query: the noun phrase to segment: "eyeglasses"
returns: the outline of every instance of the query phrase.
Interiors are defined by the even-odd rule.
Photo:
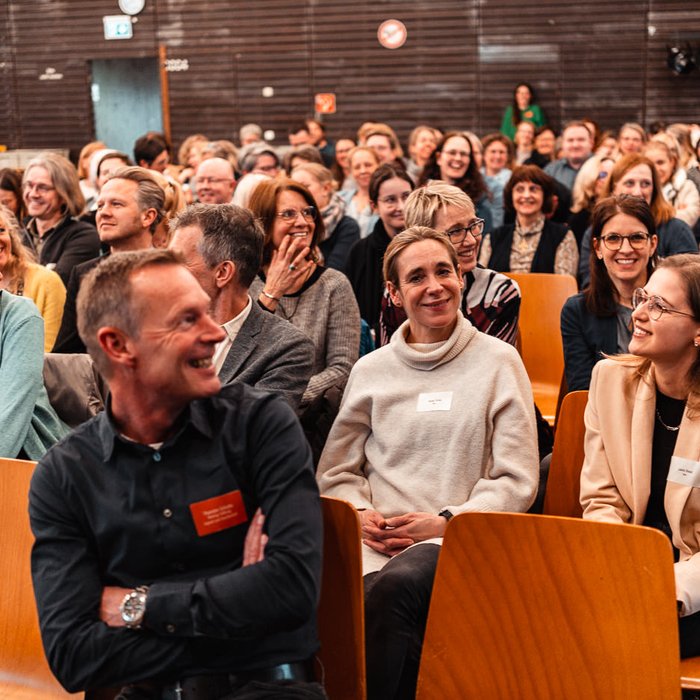
[[[623,235],[615,233],[608,234],[600,237],[606,248],[612,251],[617,251],[621,249],[624,240],[628,240],[631,247],[635,250],[639,250],[644,248],[649,238],[649,234],[642,232],[638,232],[627,235]]]
[[[399,198],[395,195],[390,195],[382,198],[378,198],[378,201],[389,206],[398,206],[399,202],[404,203],[406,202],[411,193],[410,189],[409,191],[402,193]]]
[[[291,223],[297,220],[299,213],[307,221],[314,221],[316,216],[316,207],[312,206],[308,206],[300,210],[294,209],[286,209],[277,213],[277,216],[282,219],[286,223]]]
[[[475,219],[472,223],[465,227],[460,227],[449,230],[446,233],[453,245],[458,245],[464,241],[468,233],[472,235],[474,239],[480,238],[483,232],[485,223],[484,219]]]
[[[43,195],[47,194],[50,192],[55,190],[55,187],[41,183],[34,183],[30,181],[26,181],[23,185],[23,190],[30,192],[35,189],[38,194]]]
[[[664,313],[683,315],[691,318],[695,318],[694,314],[675,309],[666,305],[660,297],[648,295],[641,287],[634,290],[632,301],[633,308],[636,309],[643,304],[647,304],[647,308],[649,316],[653,321],[658,321]]]
[[[229,178],[203,177],[196,177],[196,183],[204,185],[211,184],[226,183],[230,183],[233,179]]]

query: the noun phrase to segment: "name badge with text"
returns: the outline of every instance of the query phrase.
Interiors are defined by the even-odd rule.
[[[451,390],[446,392],[441,392],[423,393],[419,394],[417,405],[417,412],[447,411],[451,410],[451,406],[453,395]]]
[[[668,481],[685,486],[694,487],[700,487],[700,462],[688,459],[672,456],[668,477]]]
[[[215,533],[242,524],[248,520],[240,490],[236,490],[208,499],[194,503],[189,506],[197,532],[200,537]]]

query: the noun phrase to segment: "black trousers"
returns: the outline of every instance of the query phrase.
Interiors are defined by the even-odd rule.
[[[700,612],[679,619],[679,624],[680,646],[681,658],[691,657],[700,655]]]
[[[390,560],[380,571],[364,576],[365,598],[366,656],[368,700],[413,700],[415,696],[422,644],[424,635],[433,583],[440,547],[434,544],[422,544],[411,548]]]

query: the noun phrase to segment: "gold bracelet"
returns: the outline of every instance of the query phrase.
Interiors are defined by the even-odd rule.
[[[281,298],[276,297],[268,293],[263,289],[261,292],[264,296],[271,300],[273,300],[277,302],[279,302]]]

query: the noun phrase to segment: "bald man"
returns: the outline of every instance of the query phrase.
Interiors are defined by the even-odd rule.
[[[202,161],[198,167],[195,175],[197,197],[200,202],[210,204],[227,204],[231,202],[236,184],[233,168],[230,162],[222,158],[214,157]]]

